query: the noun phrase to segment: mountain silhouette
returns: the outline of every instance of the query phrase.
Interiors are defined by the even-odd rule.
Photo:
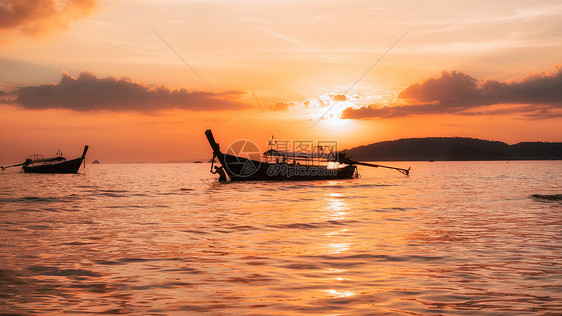
[[[497,141],[491,141],[471,138],[455,137],[432,137],[430,138],[411,138],[392,141],[379,142],[346,150],[347,155],[351,156],[353,160],[366,161],[460,161],[485,160],[562,160],[562,142],[524,142],[512,145]]]

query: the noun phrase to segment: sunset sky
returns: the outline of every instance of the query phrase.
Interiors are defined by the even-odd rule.
[[[274,1],[106,0],[0,0],[0,164],[18,163],[34,152],[52,156],[60,148],[69,158],[80,155],[84,144],[91,145],[88,160],[98,159],[103,162],[155,162],[211,158],[211,151],[202,132],[211,127],[218,142],[225,146],[237,139],[247,138],[264,147],[272,134],[279,139],[338,140],[340,149],[398,138],[441,136],[473,137],[515,143],[523,141],[562,141],[562,3],[558,1],[400,1]]]

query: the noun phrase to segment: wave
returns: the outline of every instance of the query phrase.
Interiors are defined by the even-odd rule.
[[[4,198],[0,199],[0,203],[5,203],[24,202],[62,202],[66,201],[65,199],[57,197],[46,197],[28,196],[24,196],[26,197],[12,198]]]
[[[547,201],[562,201],[562,194],[543,195],[541,194],[534,194],[530,196],[535,199]]]
[[[32,266],[26,269],[40,275],[60,276],[77,277],[98,277],[102,275],[98,273],[93,271],[82,269],[61,269],[51,266],[46,266],[38,265]]]
[[[315,229],[333,226],[344,226],[350,223],[353,223],[357,221],[346,221],[345,223],[338,221],[329,220],[324,222],[302,223],[297,223],[275,224],[265,225],[270,228],[285,229]]]

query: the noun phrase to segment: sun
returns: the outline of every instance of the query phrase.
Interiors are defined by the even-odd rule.
[[[345,101],[343,102],[332,103],[332,105],[328,107],[323,107],[316,109],[314,109],[313,114],[314,119],[322,121],[326,121],[330,125],[340,125],[349,120],[345,120],[341,118],[343,112],[346,108],[355,106],[350,102]]]
[[[339,129],[346,128],[352,125],[352,120],[342,119],[338,116],[339,117],[331,117],[324,119],[319,122],[319,124],[323,123],[322,125],[327,126],[325,127],[330,128]]]
[[[336,105],[336,106],[329,111],[325,108],[315,109],[311,119],[316,123],[315,125],[319,132],[323,135],[333,137],[339,137],[343,134],[349,133],[353,129],[355,124],[354,120],[342,119],[341,114],[346,107],[340,107]]]

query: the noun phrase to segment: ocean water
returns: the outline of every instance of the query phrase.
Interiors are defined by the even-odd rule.
[[[209,164],[134,164],[90,165],[79,175],[31,175],[10,169],[0,174],[0,313],[23,314],[84,314],[93,313],[151,315],[206,313],[219,315],[310,314],[350,315],[385,314],[428,315],[562,314],[562,161],[497,162],[399,162],[387,164],[413,168],[409,178],[391,170],[360,167],[361,178],[343,181],[220,183],[208,172]]]

